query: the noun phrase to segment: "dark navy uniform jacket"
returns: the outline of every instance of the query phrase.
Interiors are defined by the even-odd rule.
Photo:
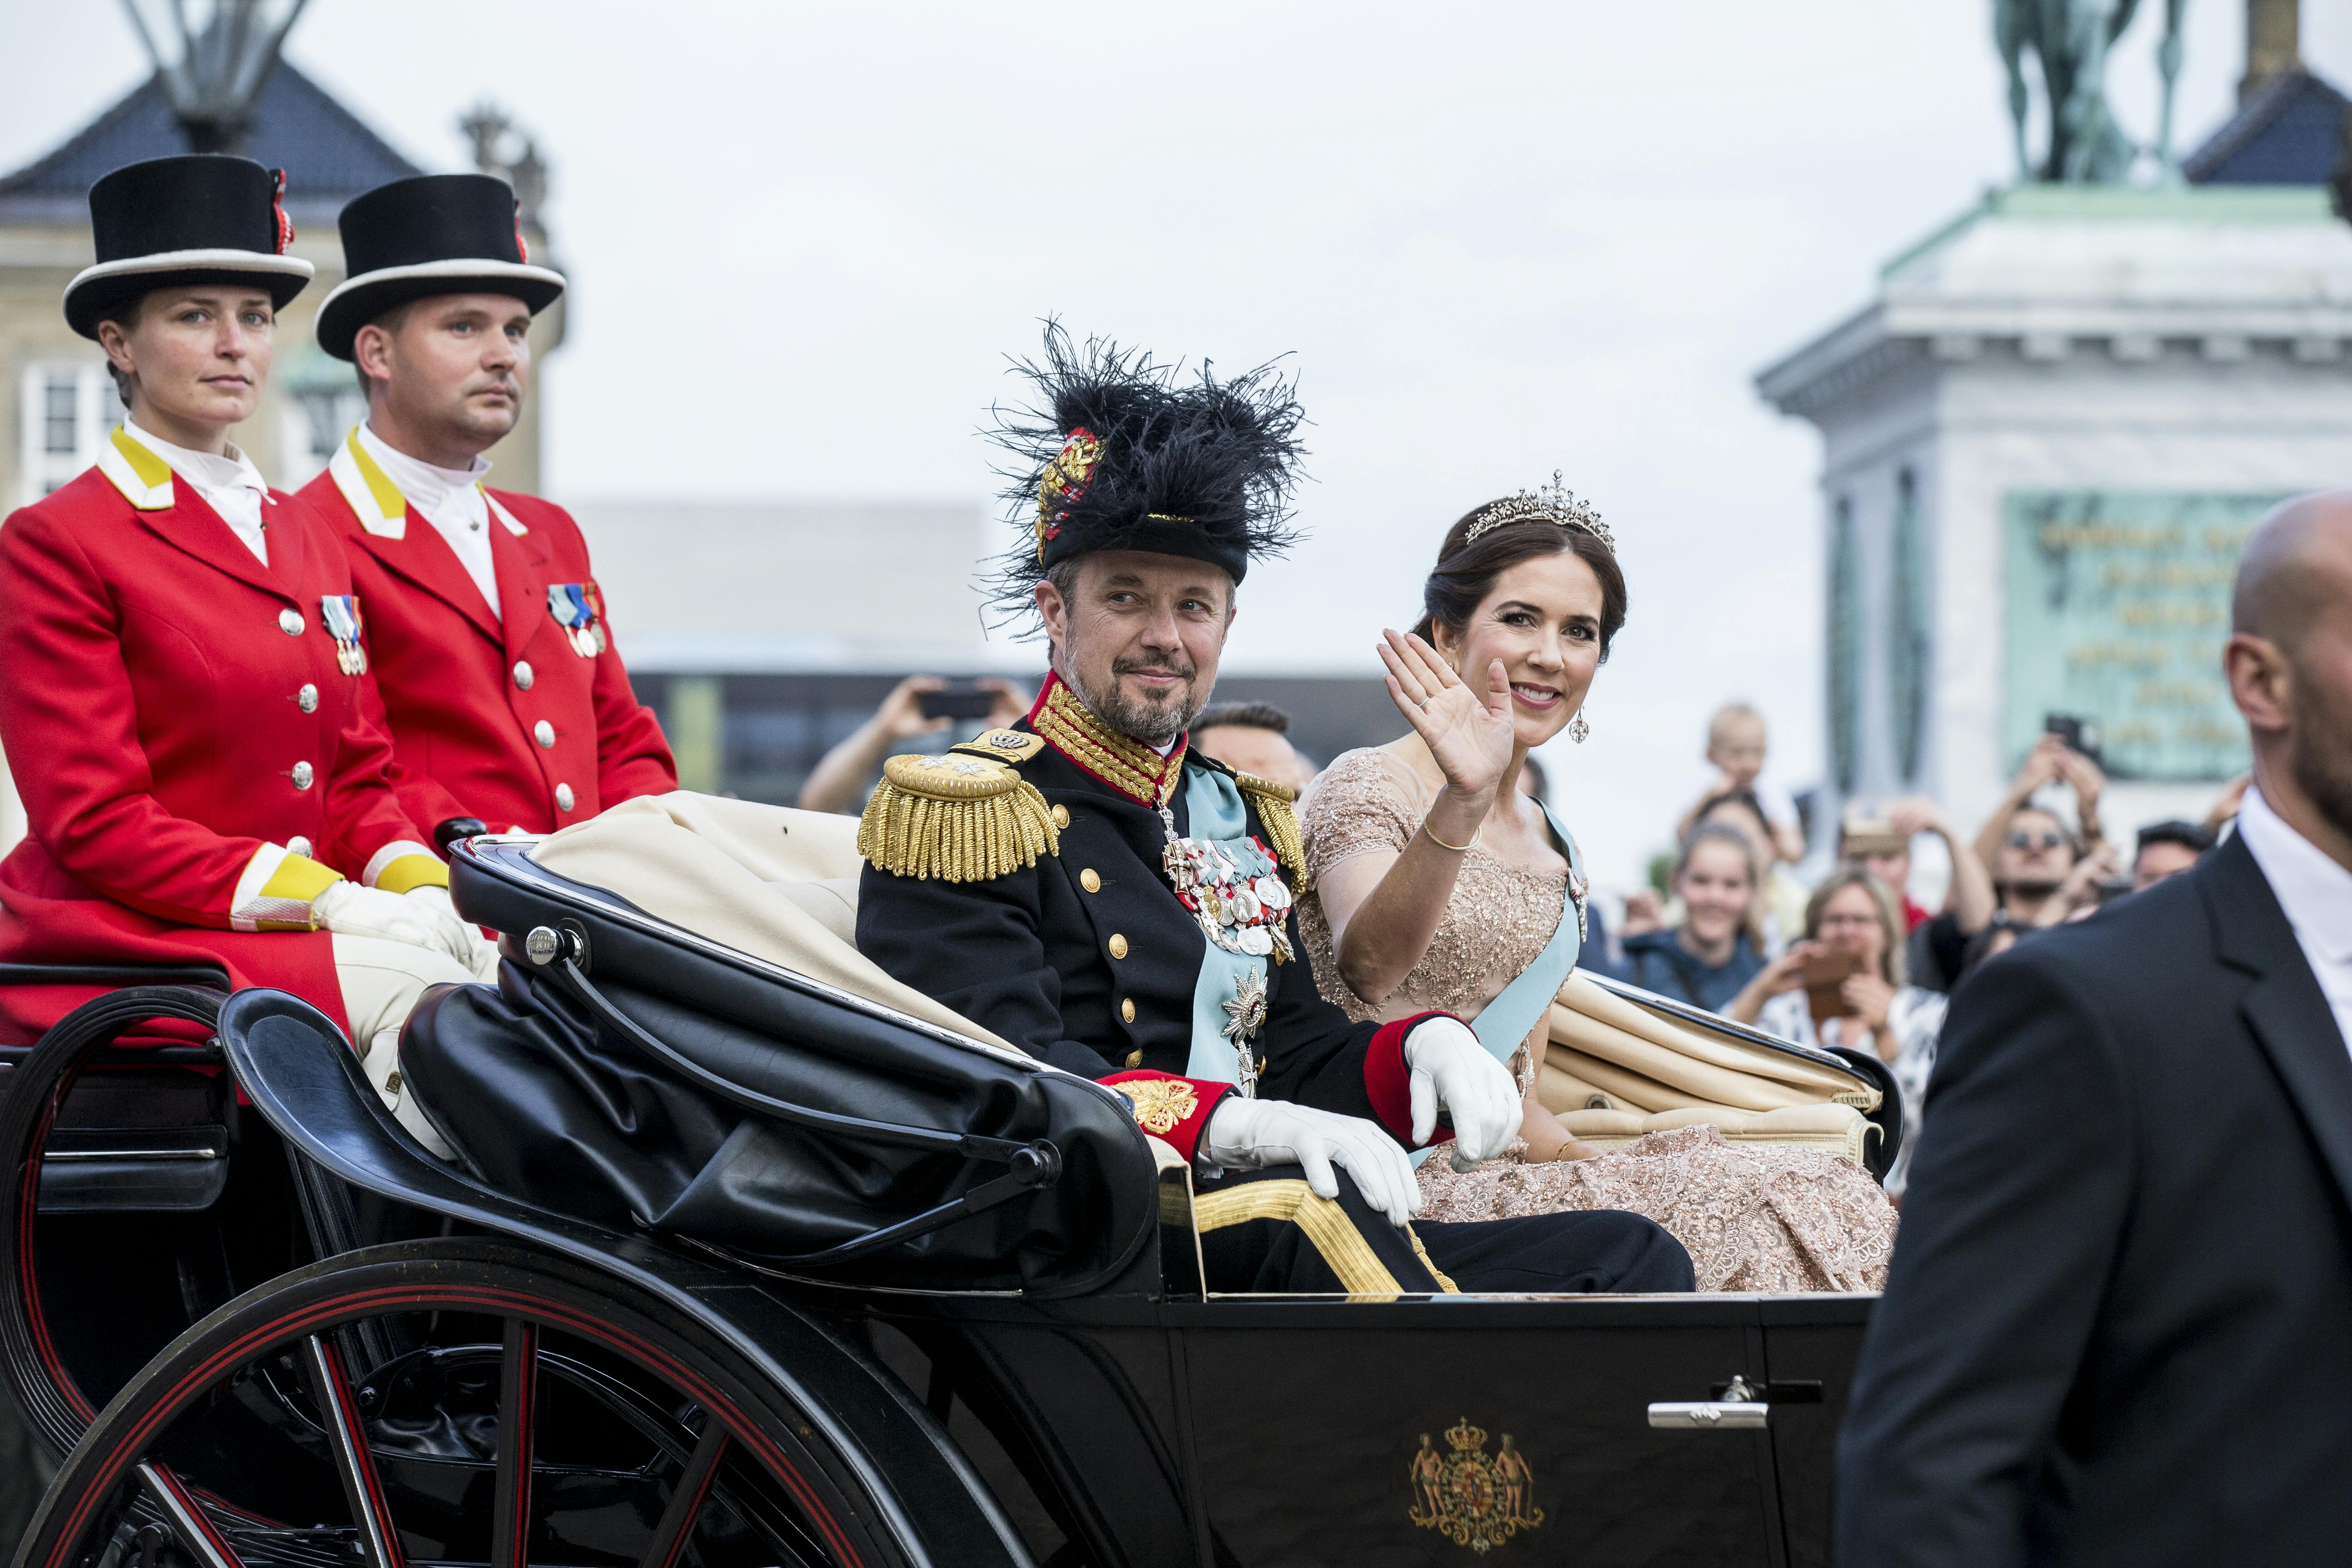
[[[1185,1078],[1192,1053],[1193,995],[1208,941],[1161,868],[1167,836],[1157,810],[1078,764],[1049,742],[1024,761],[995,752],[1041,792],[1060,825],[1058,853],[990,881],[953,883],[897,876],[867,863],[862,874],[856,928],[858,948],[888,972],[1042,1059],[1083,1077],[1118,1081],[1129,1074]],[[1356,1023],[1320,995],[1296,928],[1296,906],[1285,916],[1293,957],[1269,965],[1267,1017],[1255,1039],[1263,1066],[1257,1095],[1376,1121],[1404,1142],[1410,1139],[1409,1093],[1401,1042],[1412,1020]],[[1185,784],[1194,770],[1234,771],[1187,748],[1170,803],[1179,836],[1189,831]],[[1188,1156],[1223,1085],[1195,1079],[1200,1112],[1166,1138]],[[1272,846],[1256,795],[1243,792],[1249,832]]]

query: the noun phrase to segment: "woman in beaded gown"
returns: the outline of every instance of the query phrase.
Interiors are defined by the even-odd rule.
[[[1704,1124],[1651,1134],[1605,1153],[1570,1136],[1533,1092],[1550,994],[1564,978],[1583,925],[1584,880],[1572,841],[1546,808],[1517,787],[1528,752],[1566,729],[1582,740],[1581,703],[1625,614],[1625,588],[1604,523],[1555,485],[1477,508],[1453,524],[1424,588],[1425,616],[1412,634],[1387,633],[1380,649],[1391,692],[1412,731],[1390,745],[1343,753],[1317,781],[1302,809],[1308,885],[1299,906],[1299,929],[1323,994],[1356,1018],[1399,1018],[1438,1008],[1520,1036],[1511,1066],[1528,1089],[1522,1142],[1502,1158],[1460,1172],[1444,1156],[1422,1162],[1423,1217],[1452,1222],[1579,1208],[1638,1211],[1674,1233],[1693,1257],[1700,1290],[1866,1290],[1883,1288],[1895,1224],[1893,1205],[1865,1171],[1838,1155],[1791,1147],[1735,1145]]]

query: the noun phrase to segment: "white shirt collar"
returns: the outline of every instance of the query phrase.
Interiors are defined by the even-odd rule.
[[[252,462],[233,444],[226,444],[223,454],[205,453],[172,444],[147,431],[127,416],[122,426],[127,435],[157,456],[194,489],[237,538],[266,568],[268,563],[262,507],[270,499],[268,483]]]
[[[480,483],[492,466],[478,455],[467,470],[454,470],[432,465],[387,445],[363,420],[357,428],[358,441],[417,513],[421,514],[444,539],[476,585],[494,617],[503,619],[488,531],[490,518],[487,495]]]
[[[473,490],[490,473],[491,463],[477,455],[468,468],[461,470],[443,468],[394,448],[377,436],[364,420],[357,426],[360,442],[412,505],[430,517],[446,509],[453,499]]]
[[[234,444],[225,443],[224,454],[216,455],[183,447],[166,441],[142,427],[126,416],[123,427],[128,434],[158,456],[178,473],[210,498],[211,492],[241,487],[266,497],[269,486],[252,462]]]
[[[2238,829],[2304,947],[2314,958],[2340,965],[2352,963],[2352,873],[2301,835],[2267,805],[2257,787],[2247,788],[2238,819]]]

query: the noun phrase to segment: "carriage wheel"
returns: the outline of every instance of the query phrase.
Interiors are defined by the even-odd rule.
[[[527,1561],[595,1568],[730,1568],[904,1562],[895,1543],[877,1532],[845,1457],[751,1359],[624,1281],[501,1242],[445,1239],[373,1248],[299,1269],[231,1303],[178,1339],[100,1414],[48,1491],[16,1562],[27,1568],[403,1568],[410,1562],[520,1568]],[[370,1342],[413,1347],[382,1363],[364,1360]]]

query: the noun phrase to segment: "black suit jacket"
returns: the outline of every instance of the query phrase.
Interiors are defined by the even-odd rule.
[[[1192,998],[1207,941],[1161,869],[1166,834],[1157,812],[1114,789],[1047,745],[1024,761],[1004,758],[1070,819],[1059,831],[1059,852],[1000,879],[962,884],[899,877],[867,864],[861,872],[856,945],[885,970],[1044,1060],[1081,1076],[1097,1079],[1132,1067],[1184,1076],[1191,1051]],[[1295,957],[1268,968],[1268,1015],[1255,1039],[1264,1066],[1258,1094],[1378,1121],[1365,1081],[1366,1058],[1380,1025],[1353,1022],[1320,995],[1297,931],[1295,908],[1286,921]],[[1255,799],[1244,794],[1249,831],[1270,844]],[[1170,802],[1180,835],[1190,830],[1182,784]],[[1188,750],[1184,769],[1232,771]]]
[[[2034,937],[1961,985],[1946,1026],[1886,1292],[1871,1326],[1840,1443],[1838,1512],[1843,1568],[1883,1565],[2313,1564],[2352,1557],[2352,1055],[2281,909],[2243,842],[2233,839],[2194,868],[2082,923]]]

